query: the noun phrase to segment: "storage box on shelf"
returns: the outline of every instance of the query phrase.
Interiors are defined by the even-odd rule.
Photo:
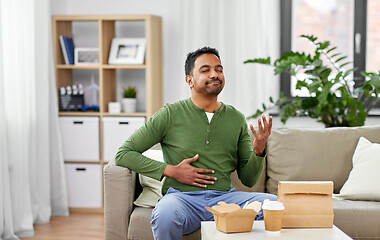
[[[101,180],[102,168],[100,164],[88,164],[66,163],[65,165],[67,182],[69,199],[69,207],[82,208],[102,208],[102,184]]]
[[[111,161],[114,157],[119,147],[123,144],[125,140],[125,136],[129,136],[136,130],[144,124],[146,118],[140,117],[102,117],[103,124],[103,161]]]
[[[87,77],[90,82],[91,75],[96,75],[96,82],[99,86],[98,99],[99,111],[79,112],[60,112],[60,119],[65,163],[69,166],[73,164],[87,164],[86,170],[92,165],[103,169],[104,164],[111,160],[116,153],[118,147],[140,126],[162,106],[162,50],[161,17],[149,15],[95,15],[79,16],[79,15],[52,16],[52,27],[55,68],[57,91],[62,87],[70,86],[78,83],[78,76],[87,71],[92,73]],[[81,32],[74,28],[79,25],[85,28],[87,23],[90,30],[98,31],[88,35],[98,39],[92,39],[92,46],[79,46],[83,47],[93,47],[94,42],[98,45],[99,53],[99,64],[77,65],[66,65],[63,56],[59,39],[60,35],[73,38],[74,44]],[[146,39],[145,63],[138,65],[109,65],[108,61],[112,39],[123,37],[134,37],[133,32],[138,32],[139,36]],[[108,103],[120,101],[121,87],[132,83],[138,83],[138,95],[141,100],[136,113],[126,113],[114,114],[108,113]],[[91,189],[100,187],[88,182],[89,175],[83,173],[87,171],[73,171],[71,168],[72,174],[80,176],[77,181],[88,185]],[[103,200],[100,205],[88,204],[75,204],[70,206],[81,210],[90,208],[103,209]],[[125,79],[125,76],[131,76],[124,71],[143,71],[140,79]],[[70,195],[77,194],[68,178],[68,190]],[[101,169],[101,175],[91,175],[91,178],[97,178],[101,182],[103,174]],[[129,124],[120,124],[120,122],[128,122]],[[124,33],[133,34],[125,36]],[[99,191],[103,194],[101,187]]]
[[[88,161],[99,161],[99,117],[75,117],[63,116],[59,118],[59,120],[61,133],[63,156],[66,161],[77,161],[81,162]]]

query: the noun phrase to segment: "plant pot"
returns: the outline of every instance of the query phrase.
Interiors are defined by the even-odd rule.
[[[137,101],[136,98],[123,98],[122,100],[123,112],[128,113],[132,113],[136,112],[136,105]]]

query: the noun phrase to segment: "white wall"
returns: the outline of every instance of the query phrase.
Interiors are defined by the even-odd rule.
[[[140,0],[136,1],[128,0],[51,0],[51,7],[52,15],[70,15],[117,14],[128,15],[126,14],[143,15],[148,14],[161,16],[163,23],[162,29],[163,43],[163,99],[164,103],[171,103],[190,96],[190,91],[184,97],[184,92],[177,90],[187,87],[185,81],[184,66],[185,56],[182,56],[183,48],[183,41],[181,25],[182,20],[180,10],[181,1],[175,0]]]
[[[81,14],[85,15],[98,14],[149,14],[161,16],[163,21],[163,99],[164,103],[171,103],[190,96],[190,91],[186,92],[183,88],[188,88],[184,80],[184,66],[185,56],[183,54],[183,43],[184,41],[182,27],[182,19],[180,10],[182,2],[181,0],[141,0],[137,1],[127,0],[51,0],[51,5],[52,15],[74,15]],[[323,127],[323,124],[317,123],[315,119],[305,118],[291,118],[285,126],[288,127]],[[368,117],[365,125],[380,124],[380,117]],[[274,127],[281,127],[283,126],[278,117],[273,120]]]

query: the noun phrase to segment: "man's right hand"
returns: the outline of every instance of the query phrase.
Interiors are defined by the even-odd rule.
[[[190,165],[190,164],[198,159],[199,155],[197,154],[193,157],[188,159],[184,159],[180,164],[176,165],[167,165],[164,171],[163,175],[169,177],[173,178],[180,182],[190,185],[205,188],[209,185],[214,183],[218,178],[210,176],[203,174],[206,173],[214,173],[214,171],[209,169],[197,168]]]

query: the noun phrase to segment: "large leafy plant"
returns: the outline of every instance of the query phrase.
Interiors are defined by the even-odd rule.
[[[283,72],[288,72],[297,79],[296,89],[306,88],[311,96],[306,98],[295,97],[291,100],[287,98],[281,93],[280,98],[274,102],[272,97],[269,99],[273,106],[281,106],[280,115],[282,123],[285,123],[290,116],[308,116],[324,123],[326,127],[347,126],[351,127],[364,125],[365,119],[370,109],[379,101],[380,87],[380,75],[372,72],[362,72],[362,75],[368,79],[355,88],[351,75],[357,69],[353,68],[347,68],[353,63],[348,61],[346,56],[336,52],[337,47],[330,47],[330,41],[318,42],[317,37],[313,36],[301,35],[301,37],[306,39],[314,45],[315,51],[313,55],[292,51],[286,52],[272,64],[269,56],[266,60],[262,58],[250,59],[243,63],[258,63],[274,66],[274,74],[279,74]],[[263,104],[263,110],[258,109],[250,118],[256,118],[270,108]],[[321,60],[326,59],[325,63]]]

